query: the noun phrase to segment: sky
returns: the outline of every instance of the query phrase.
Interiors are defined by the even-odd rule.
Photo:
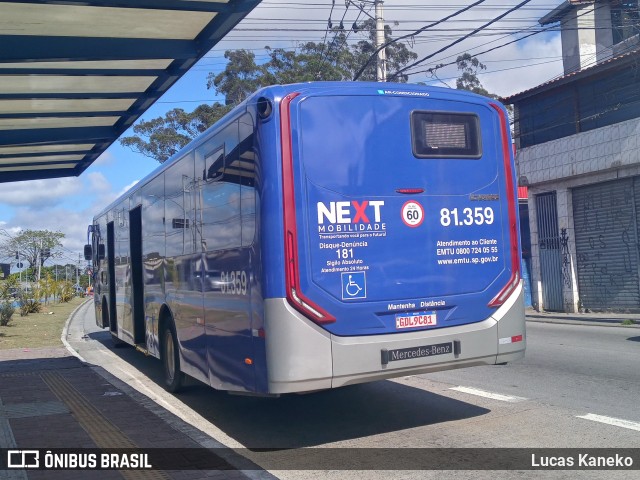
[[[65,235],[59,263],[76,262],[86,240],[87,227],[96,213],[160,165],[157,161],[135,153],[116,142],[79,177],[2,184],[0,191],[0,229],[12,234],[24,229],[62,231]],[[374,15],[371,1],[352,2],[349,8],[340,0],[332,8],[332,0],[263,0],[261,4],[199,62],[140,118],[146,120],[157,117],[176,107],[191,111],[201,104],[225,100],[205,86],[208,72],[218,73],[225,68],[224,50],[246,48],[255,52],[257,63],[266,60],[265,45],[293,49],[302,41],[331,42],[333,35],[326,32],[329,17],[335,26],[342,21],[347,30],[357,18],[360,22],[367,17],[356,7],[361,4],[367,13]],[[538,85],[562,74],[560,37],[558,32],[545,32],[477,56],[488,67],[478,77],[487,90],[501,96],[507,96]],[[526,34],[527,30],[539,26],[536,21],[565,0],[532,0],[490,27],[435,56],[415,70],[423,70],[437,64],[450,62],[464,52],[475,54],[509,42]],[[465,13],[406,41],[421,59],[519,4],[518,0],[489,0]],[[470,0],[460,0],[453,3],[428,0],[386,0],[384,4],[384,18],[396,37],[416,30],[474,2]],[[454,66],[439,70],[437,79],[424,72],[409,76],[409,83],[425,82],[432,85],[455,87],[456,70]],[[348,37],[349,42],[358,41],[358,35],[352,32]],[[0,263],[13,260],[0,254]]]

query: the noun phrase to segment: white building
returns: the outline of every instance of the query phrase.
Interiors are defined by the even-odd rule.
[[[565,73],[562,77],[505,99],[514,106],[519,185],[529,186],[529,212],[531,236],[533,306],[539,310],[575,312],[580,310],[605,311],[640,311],[640,51],[638,41],[640,15],[638,0],[588,1],[565,1],[539,21],[543,26],[560,22]]]

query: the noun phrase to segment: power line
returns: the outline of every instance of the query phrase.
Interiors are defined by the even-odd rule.
[[[550,32],[559,30],[561,28],[555,25],[551,25],[543,28],[532,26],[527,29],[521,29],[511,33],[521,33],[525,31],[531,32],[528,35],[499,45],[474,54],[475,55],[481,55],[498,49],[514,43],[518,41],[523,40],[539,33]],[[404,10],[408,11],[415,10],[427,10],[434,11],[443,10],[451,6],[420,6],[394,5],[392,6],[387,6],[389,11],[393,7],[397,11]],[[447,36],[441,34],[447,32],[462,32],[467,30],[465,29],[447,28],[449,29],[432,29],[431,32],[439,32],[440,34],[436,40],[432,38],[424,40],[418,39],[416,43],[422,43],[440,41]],[[294,5],[300,5],[309,6],[309,4],[298,2],[263,2],[263,4],[268,3],[272,5],[285,5],[289,6]],[[524,11],[546,10],[546,8],[525,5],[519,8]],[[495,9],[498,5],[479,5],[475,8],[484,10]],[[338,36],[338,32],[336,32],[328,53],[330,53],[337,43]],[[432,68],[424,70],[412,71],[408,74],[413,74],[433,72]],[[178,101],[174,102],[161,102],[164,103],[195,103],[199,100],[186,100],[182,102]],[[502,28],[500,29],[496,29],[499,33],[491,33],[492,35],[503,34],[509,29]],[[484,34],[488,34],[495,29],[489,28],[484,28]],[[328,28],[323,30],[325,33],[325,39],[328,38]],[[462,19],[455,22],[460,22],[477,21],[475,20],[462,20]],[[441,66],[453,65],[456,62],[450,62],[448,63]],[[281,17],[277,19],[273,19],[273,21],[279,21],[283,20]],[[403,35],[403,39],[412,35],[411,34]],[[346,9],[342,19],[346,19]],[[344,39],[344,43],[348,43],[348,37]],[[594,28],[580,28],[580,29],[591,30]],[[404,68],[415,68],[415,66],[408,66]],[[492,42],[488,42],[487,44],[492,43],[499,40],[493,40]],[[204,100],[202,101],[210,102],[215,100]],[[260,37],[254,37],[257,42]],[[509,18],[503,21],[511,21]],[[323,41],[323,45],[326,45],[326,41]],[[308,20],[309,24],[314,21]],[[521,21],[513,19],[514,22]],[[493,72],[488,70],[487,74]],[[332,10],[334,3],[336,2],[332,2]],[[309,29],[304,29],[305,31],[309,31]],[[322,4],[314,4],[318,6]],[[255,49],[259,51],[263,49]],[[549,7],[556,7],[554,5]],[[285,51],[289,49],[284,48]],[[269,19],[263,19],[266,21]],[[481,36],[481,34],[475,36]]]
[[[352,4],[360,10],[354,22],[352,27],[345,36],[342,42],[342,46],[346,45],[351,34],[351,33],[356,31],[355,28],[359,19],[362,14],[364,14],[370,17],[372,16],[367,12],[365,12],[363,5],[358,5],[350,0],[346,0],[346,6],[345,13],[340,23],[341,30],[344,30],[344,26],[343,23],[350,4]],[[326,64],[326,60],[321,60],[318,70],[316,74],[317,75],[321,72],[322,66]],[[337,31],[334,37],[334,40],[331,45],[335,42],[338,34]],[[329,52],[331,49],[329,47]],[[327,57],[328,59],[328,52]]]
[[[475,56],[481,55],[495,50],[516,42],[523,40],[537,34],[542,33],[549,31],[554,31],[561,30],[569,21],[561,21],[559,27],[552,25],[548,27],[545,27],[540,30],[537,30],[530,35],[525,36],[498,46],[494,47],[484,51],[472,54]],[[496,39],[473,48],[479,48],[501,40],[502,39]],[[528,32],[532,30],[537,27],[532,26],[515,33],[521,33]],[[458,53],[444,57],[443,60],[449,58],[453,58],[459,55],[464,52],[458,52]],[[580,17],[590,12],[585,12],[577,16]],[[444,66],[455,64],[455,62],[450,62]],[[501,38],[504,38],[511,35],[507,35]]]
[[[324,38],[322,44],[322,54],[324,51],[325,46],[326,48],[326,41],[328,36],[328,32],[330,31],[332,27],[332,23],[331,19],[335,5],[335,0],[332,0],[332,4],[327,23],[327,28],[326,26]]]
[[[463,8],[444,18],[421,28],[410,34],[405,35],[392,40],[386,43],[374,51],[365,63],[354,76],[353,80],[356,81],[379,52],[388,46],[403,39],[419,34],[432,27],[448,20],[467,11],[472,8],[484,2],[486,0],[480,0],[472,4]]]
[[[479,52],[473,54],[474,57],[487,53],[520,41],[530,37],[538,34],[543,32],[537,31],[524,36],[486,50]],[[436,70],[440,68],[456,64],[458,61],[452,61],[445,64],[439,64],[434,67],[425,70],[417,71],[410,72],[409,74],[415,74],[420,73],[431,72]]]
[[[480,52],[474,53],[472,54],[476,57],[520,41],[535,35],[549,31],[563,30],[568,22],[566,19],[565,21],[561,21],[559,26],[551,25],[535,31],[529,34]],[[439,64],[433,67],[423,70],[410,72],[409,74],[428,73],[433,74],[436,69],[456,64],[457,60],[443,64]],[[605,7],[604,6],[595,7],[594,10],[589,10],[577,15],[578,18],[598,10]],[[499,40],[495,40],[487,43],[474,48],[477,48],[489,44]],[[463,52],[458,53],[444,58],[453,58]],[[521,33],[532,30],[533,26],[518,33]],[[584,30],[591,30],[585,27]],[[559,76],[555,76],[550,81]],[[488,74],[492,72],[484,72]]]

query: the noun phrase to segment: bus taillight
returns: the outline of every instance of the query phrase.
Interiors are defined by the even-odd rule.
[[[291,305],[310,319],[319,324],[334,323],[336,319],[303,295],[300,289],[298,255],[295,199],[291,135],[290,112],[289,108],[291,101],[299,94],[293,93],[285,97],[281,102],[280,108],[281,118],[281,137],[282,159],[283,191],[285,254],[285,271],[287,299]]]
[[[511,275],[509,281],[493,299],[489,302],[488,306],[493,307],[497,307],[503,304],[509,297],[519,284],[521,280],[518,235],[518,228],[516,210],[516,193],[510,151],[511,153],[511,146],[508,139],[507,130],[508,126],[504,112],[501,107],[496,104],[491,103],[490,106],[495,109],[498,114],[499,118],[501,133],[501,145],[503,154],[504,172],[506,183],[506,189],[508,200],[508,214],[510,243],[511,265]]]

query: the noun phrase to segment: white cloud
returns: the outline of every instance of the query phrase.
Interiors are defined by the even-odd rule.
[[[60,231],[66,235],[62,242],[65,249],[80,253],[86,241],[87,226],[91,223],[94,214],[116,198],[117,194],[113,191],[113,187],[103,172],[88,172],[79,178],[69,178],[4,184],[0,194],[0,201],[12,207],[11,218],[0,221],[0,227],[12,235],[26,229]]]
[[[91,203],[90,211],[94,214],[100,211],[110,204],[119,197],[125,193],[139,182],[139,180],[134,181],[124,187],[118,192],[113,191],[113,187],[103,175],[97,172],[91,180],[92,184],[97,186],[93,193],[96,193],[95,197]]]
[[[28,229],[41,230],[60,231],[66,235],[62,242],[65,248],[77,252],[81,252],[86,240],[87,225],[91,222],[91,215],[88,210],[74,211],[64,208],[55,207],[36,210],[28,208],[20,208],[16,210],[14,219],[13,226],[9,231],[13,233]]]
[[[139,180],[136,180],[132,182],[124,187],[123,188],[116,196],[118,197],[122,195],[139,183]]]
[[[503,96],[508,96],[535,87],[563,73],[561,46],[559,35],[551,38],[536,38],[521,45],[514,44],[506,47],[497,55],[487,57],[488,61],[495,60],[520,58],[520,62],[496,62],[486,63],[491,66],[487,69],[490,73],[480,75],[480,79],[487,90]],[[503,70],[492,74],[492,70]]]
[[[93,163],[92,165],[95,167],[105,166],[108,165],[112,165],[116,163],[116,158],[108,151],[106,151],[100,155]]]
[[[66,198],[77,194],[83,190],[83,183],[81,179],[76,177],[68,177],[66,178],[38,180],[10,183],[5,183],[0,191],[0,202],[16,207],[36,208],[58,204]]]
[[[111,192],[112,187],[108,180],[104,174],[100,172],[91,172],[85,175],[89,185],[91,191],[101,194]]]

